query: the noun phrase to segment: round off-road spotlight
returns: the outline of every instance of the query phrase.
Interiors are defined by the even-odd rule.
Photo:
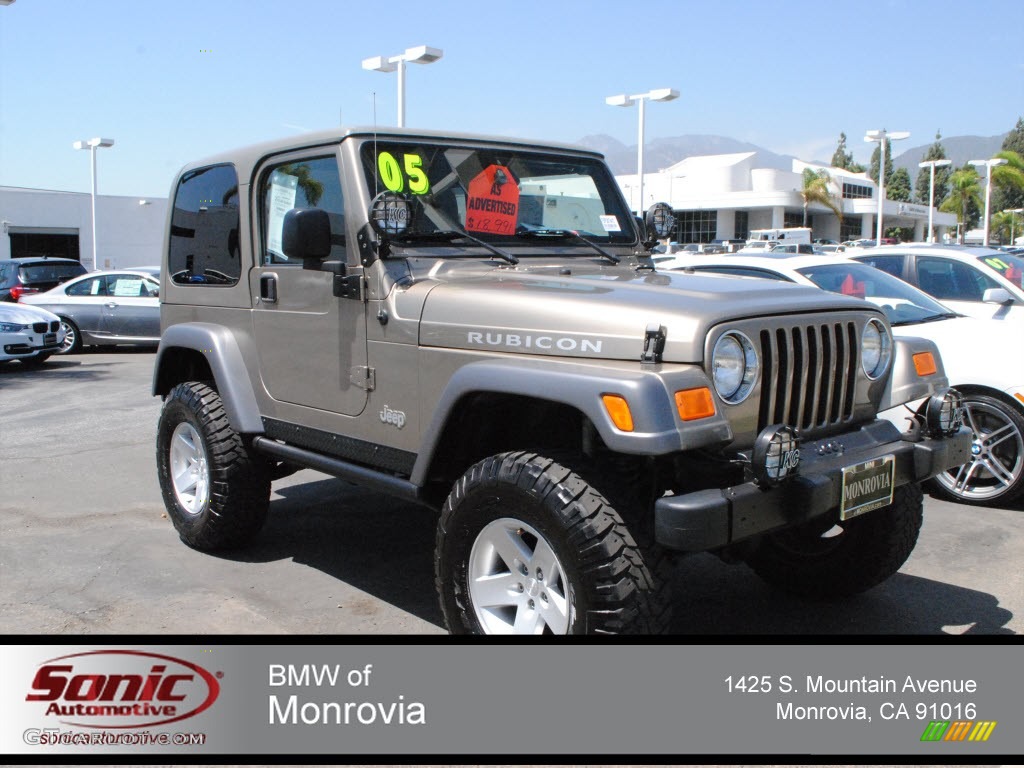
[[[800,455],[796,433],[792,428],[784,425],[770,425],[760,432],[754,443],[752,462],[752,470],[759,485],[766,487],[779,484],[796,472],[800,461]]]
[[[943,394],[936,394],[929,399],[926,409],[926,421],[929,432],[935,435],[951,436],[957,433],[963,425],[965,413],[963,394],[954,389],[949,389]]]
[[[413,215],[411,203],[407,196],[400,193],[387,191],[379,194],[371,201],[368,213],[369,221],[373,229],[380,235],[387,237],[396,237],[402,234],[411,226]]]

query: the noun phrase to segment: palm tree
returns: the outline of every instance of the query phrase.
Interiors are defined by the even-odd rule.
[[[1004,192],[1024,192],[1024,157],[1014,151],[1001,151],[994,157],[1007,160],[1007,164],[993,167],[991,177],[993,186]]]
[[[960,235],[960,243],[963,244],[968,224],[968,210],[971,203],[980,208],[983,204],[978,174],[973,168],[964,168],[952,173],[949,182],[949,194],[939,207],[944,212],[956,213],[959,221],[962,225]]]
[[[803,187],[801,191],[801,195],[803,202],[803,226],[807,227],[808,213],[808,206],[812,203],[820,204],[830,209],[841,221],[843,217],[841,209],[837,204],[830,188],[831,178],[828,172],[824,170],[814,170],[806,167],[803,171]]]

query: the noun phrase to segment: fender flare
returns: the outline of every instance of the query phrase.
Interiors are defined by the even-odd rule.
[[[179,323],[167,328],[162,335],[154,367],[153,396],[165,396],[170,388],[161,386],[161,374],[166,354],[176,349],[188,349],[202,354],[208,363],[232,428],[239,433],[263,433],[264,428],[255,394],[248,376],[244,358],[232,332],[223,326],[207,323]]]
[[[611,450],[627,454],[656,456],[699,447],[729,443],[733,438],[731,428],[719,411],[711,417],[683,425],[676,412],[674,393],[679,390],[710,385],[703,370],[695,364],[668,371],[645,370],[634,367],[618,369],[557,360],[516,358],[472,362],[457,370],[442,392],[425,435],[409,480],[421,486],[425,481],[450,415],[464,396],[476,393],[495,393],[517,395],[563,404],[578,409],[593,423],[605,443]],[[614,425],[601,400],[603,394],[619,394],[630,403],[634,424],[633,432],[623,432]]]

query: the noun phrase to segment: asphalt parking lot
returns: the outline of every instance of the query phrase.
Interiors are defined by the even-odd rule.
[[[431,512],[308,470],[275,483],[268,523],[258,541],[245,551],[219,556],[197,553],[181,543],[165,515],[155,473],[154,435],[161,402],[149,395],[154,352],[124,349],[54,358],[37,371],[13,363],[0,366],[0,627],[2,633],[84,634],[357,633],[423,634],[444,632],[434,593],[432,558],[435,518]],[[726,565],[708,554],[684,559],[678,563],[675,632],[679,634],[866,634],[901,635],[1020,634],[1024,629],[1024,508],[984,510],[925,498],[925,523],[918,546],[901,573],[868,593],[840,603],[811,603],[773,591],[744,566]]]

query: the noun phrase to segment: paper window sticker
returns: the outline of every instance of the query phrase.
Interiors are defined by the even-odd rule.
[[[271,175],[270,180],[268,226],[267,233],[267,251],[287,261],[282,245],[283,220],[286,213],[294,208],[298,183],[298,178],[275,170]]]
[[[621,228],[615,215],[600,215],[599,219],[602,226],[606,232],[620,232]]]

